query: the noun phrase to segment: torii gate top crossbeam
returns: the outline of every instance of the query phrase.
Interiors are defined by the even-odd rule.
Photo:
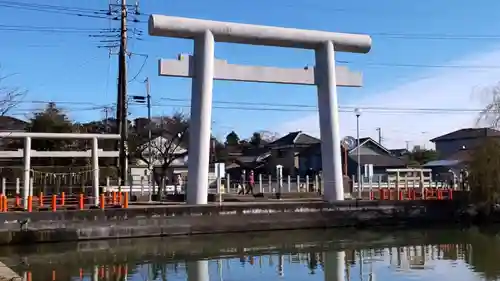
[[[81,134],[77,133],[55,133],[33,132],[0,132],[0,138],[6,138],[11,139],[20,138],[24,138],[28,137],[36,139],[91,139],[95,138],[100,139],[112,139],[116,140],[120,139],[120,135],[116,134],[91,134],[85,133]]]
[[[160,36],[191,39],[200,34],[208,30],[212,32],[214,39],[218,42],[241,43],[245,44],[312,49],[316,49],[319,44],[329,41],[333,41],[336,51],[358,53],[368,53],[371,47],[371,39],[369,35],[340,33],[321,31],[266,26],[195,19],[160,15],[151,15],[149,19],[149,34],[153,36]]]

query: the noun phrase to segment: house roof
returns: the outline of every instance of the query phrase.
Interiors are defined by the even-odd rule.
[[[365,137],[367,138],[360,138],[360,147],[363,147],[366,143],[370,142],[389,154],[391,154],[389,150],[380,144],[369,137]],[[306,154],[311,152],[316,151],[321,149],[321,142],[319,139],[318,142],[311,145],[305,148],[301,151],[298,153],[302,154]],[[357,146],[350,150],[350,152],[354,151],[357,147]],[[341,145],[341,150],[343,151],[344,149]]]
[[[14,117],[8,116],[0,116],[0,131],[8,131],[12,130],[19,131],[24,131],[27,124],[27,122],[23,120],[18,119]]]
[[[450,167],[455,166],[461,163],[463,161],[457,160],[435,160],[424,164],[423,167]]]
[[[382,146],[382,145],[371,138],[369,137],[365,137],[367,138],[361,138],[359,139],[360,145],[358,146],[363,147],[366,143],[370,142],[372,143],[384,151],[389,154],[391,154],[391,153],[386,147]],[[354,151],[357,147],[357,146],[350,150],[350,152]]]
[[[315,144],[320,143],[320,140],[307,134],[303,133],[300,131],[295,131],[297,132],[292,132],[274,141],[269,144],[270,147],[286,146],[295,145],[311,145]]]
[[[251,163],[256,162],[256,161],[258,157],[256,156],[240,156],[236,158],[236,161],[243,163]]]
[[[435,138],[430,140],[431,142],[442,141],[447,141],[461,139],[466,139],[486,137],[500,137],[500,131],[490,128],[464,128]]]
[[[368,164],[372,164],[376,167],[406,167],[406,163],[403,159],[393,156],[388,153],[388,155],[360,155],[360,165]],[[306,148],[301,151],[300,154],[307,154],[319,151],[321,150],[321,144],[317,143]],[[377,143],[370,138],[364,138],[359,140],[361,146],[371,140],[376,144],[385,150],[387,150],[382,146]],[[349,158],[357,164],[357,154],[349,154]],[[342,157],[344,157],[344,153],[342,153]]]
[[[360,155],[360,163],[361,165],[368,164],[373,164],[374,167],[406,167],[406,162],[401,159],[393,156],[387,155]],[[349,155],[349,158],[356,163],[357,163],[357,155]]]
[[[391,154],[397,157],[399,157],[407,154],[411,152],[408,149],[404,148],[400,149],[390,149]]]

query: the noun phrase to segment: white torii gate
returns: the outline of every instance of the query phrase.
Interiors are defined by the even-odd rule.
[[[149,19],[149,35],[158,36],[194,39],[194,57],[180,57],[178,61],[159,60],[159,74],[168,76],[192,77],[191,116],[191,124],[189,150],[187,198],[188,204],[206,204],[208,192],[208,175],[213,79],[225,80],[308,85],[316,85],[318,89],[318,101],[324,187],[324,196],[327,201],[344,200],[343,181],[341,160],[338,106],[336,86],[361,86],[361,75],[357,73],[350,73],[347,68],[335,67],[335,51],[359,53],[367,53],[371,47],[371,38],[366,35],[336,33],[320,31],[253,25],[157,15],[151,15]],[[316,66],[312,69],[284,69],[269,67],[231,65],[224,61],[214,59],[214,41],[223,42],[311,49],[316,53]]]
[[[0,139],[24,139],[24,149],[15,151],[0,151],[0,158],[23,158],[24,167],[23,184],[23,205],[26,210],[27,208],[27,203],[30,192],[31,157],[92,157],[93,187],[95,200],[95,204],[99,205],[99,156],[104,157],[118,157],[118,151],[103,151],[98,149],[98,139],[106,139],[119,140],[121,135],[113,134],[85,134],[71,133],[46,133],[24,132],[0,132]],[[31,149],[31,143],[32,139],[92,139],[92,151],[35,151]]]

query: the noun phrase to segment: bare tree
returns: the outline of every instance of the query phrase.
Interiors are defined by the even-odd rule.
[[[266,131],[267,130],[264,130],[256,132],[259,133],[261,137],[261,139],[265,141],[266,142],[272,142],[280,138],[280,134],[276,132]]]
[[[153,170],[155,180],[161,188],[161,180],[167,178],[167,170],[173,165],[176,160],[183,159],[189,154],[187,149],[189,136],[189,120],[182,114],[178,113],[171,116],[165,116],[153,118],[151,124],[145,119],[136,119],[133,132],[129,139],[129,146],[130,156],[140,160],[148,165],[156,166]],[[151,146],[151,158],[149,151],[148,126],[151,126],[152,135]],[[160,187],[157,194],[161,194],[162,191]]]
[[[485,108],[481,111],[477,120],[477,126],[486,126],[494,128],[500,128],[500,82],[496,86],[489,87],[483,90],[485,95],[487,95],[489,100]]]
[[[13,74],[9,75],[0,75],[0,116],[6,115],[10,110],[18,105],[26,94],[27,91],[22,89],[19,87],[13,87],[5,86],[4,83],[9,77],[13,76]]]

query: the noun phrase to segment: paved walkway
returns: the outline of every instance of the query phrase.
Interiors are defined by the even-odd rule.
[[[229,202],[221,202],[223,203],[215,202],[208,202],[208,206],[217,206],[221,205],[226,206],[241,206],[258,204],[265,205],[272,203],[273,204],[280,203],[284,204],[302,202],[317,202],[323,200],[317,199],[284,199],[280,200],[274,199],[269,199],[264,201],[251,201]],[[129,208],[162,207],[167,206],[178,207],[189,206],[184,202],[132,202],[129,204]]]
[[[0,281],[22,281],[23,279],[15,272],[4,264],[5,263],[0,262]]]

